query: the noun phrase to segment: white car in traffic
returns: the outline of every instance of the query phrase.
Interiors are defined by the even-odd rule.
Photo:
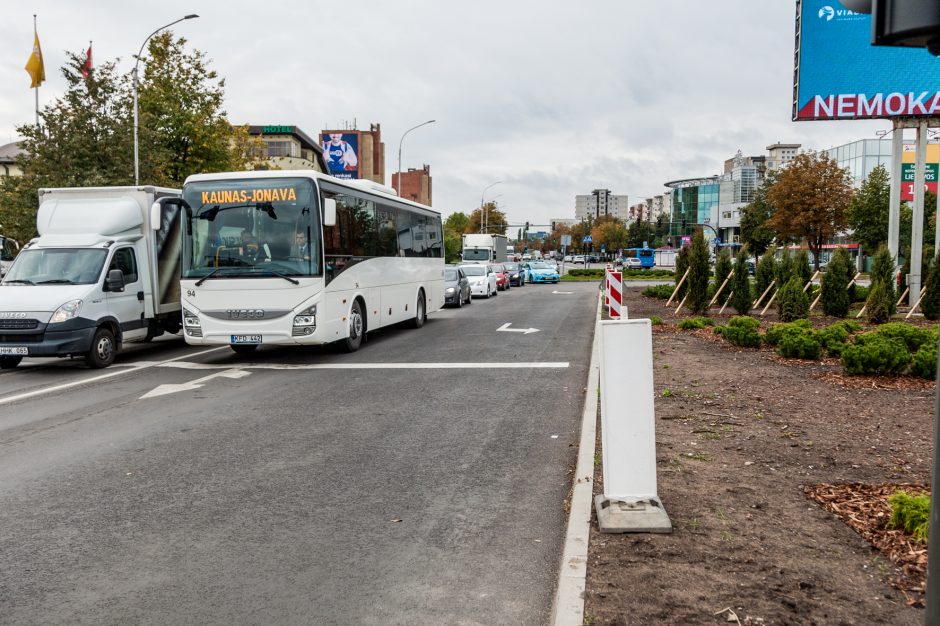
[[[469,281],[471,289],[471,296],[482,296],[488,298],[498,294],[496,274],[492,267],[482,264],[468,264],[466,265],[460,265]]]

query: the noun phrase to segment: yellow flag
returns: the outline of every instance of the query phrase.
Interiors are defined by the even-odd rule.
[[[36,88],[45,80],[44,65],[38,37],[38,33],[34,33],[34,44],[32,52],[25,66],[26,70],[32,78],[31,88]]]

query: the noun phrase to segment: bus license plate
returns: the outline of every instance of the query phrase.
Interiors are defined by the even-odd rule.
[[[231,335],[231,344],[258,344],[262,343],[262,335]]]
[[[0,355],[28,355],[28,347],[0,347]]]

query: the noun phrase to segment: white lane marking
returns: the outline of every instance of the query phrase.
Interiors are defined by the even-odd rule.
[[[189,353],[169,360],[157,362],[141,362],[143,365],[128,367],[129,368],[111,372],[99,376],[36,390],[18,395],[0,398],[0,405],[16,402],[17,401],[68,389],[135,372],[152,367],[160,366],[186,358],[190,358],[228,348],[224,347],[214,348],[195,353]]]
[[[268,363],[234,364],[218,364],[178,361],[157,364],[157,367],[195,370],[235,369],[276,370],[323,370],[394,369],[563,369],[569,367],[569,362],[459,362],[455,363],[441,362],[413,363],[332,363],[310,364],[278,364]]]
[[[553,289],[552,294],[567,295],[571,295],[575,292],[567,291],[560,291],[554,290]]]
[[[501,327],[497,329],[497,332],[516,332],[525,334],[529,334],[539,332],[539,329],[534,328],[516,329],[510,328],[511,323],[504,323]]]
[[[243,369],[228,369],[223,371],[212,374],[196,380],[180,384],[164,384],[143,395],[138,399],[144,399],[156,397],[184,391],[191,391],[203,387],[206,382],[214,378],[221,377],[236,379],[251,375],[250,372]]]

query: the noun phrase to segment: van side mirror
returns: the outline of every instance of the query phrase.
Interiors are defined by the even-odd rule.
[[[150,223],[152,230],[159,230],[161,226],[162,212],[161,207],[161,203],[158,201],[154,202],[150,208]]]
[[[337,211],[335,199],[329,198],[324,198],[323,203],[323,226],[334,226],[336,222]]]
[[[113,269],[108,272],[105,282],[105,291],[114,292],[123,292],[125,285],[125,279],[122,270],[118,269]]]

